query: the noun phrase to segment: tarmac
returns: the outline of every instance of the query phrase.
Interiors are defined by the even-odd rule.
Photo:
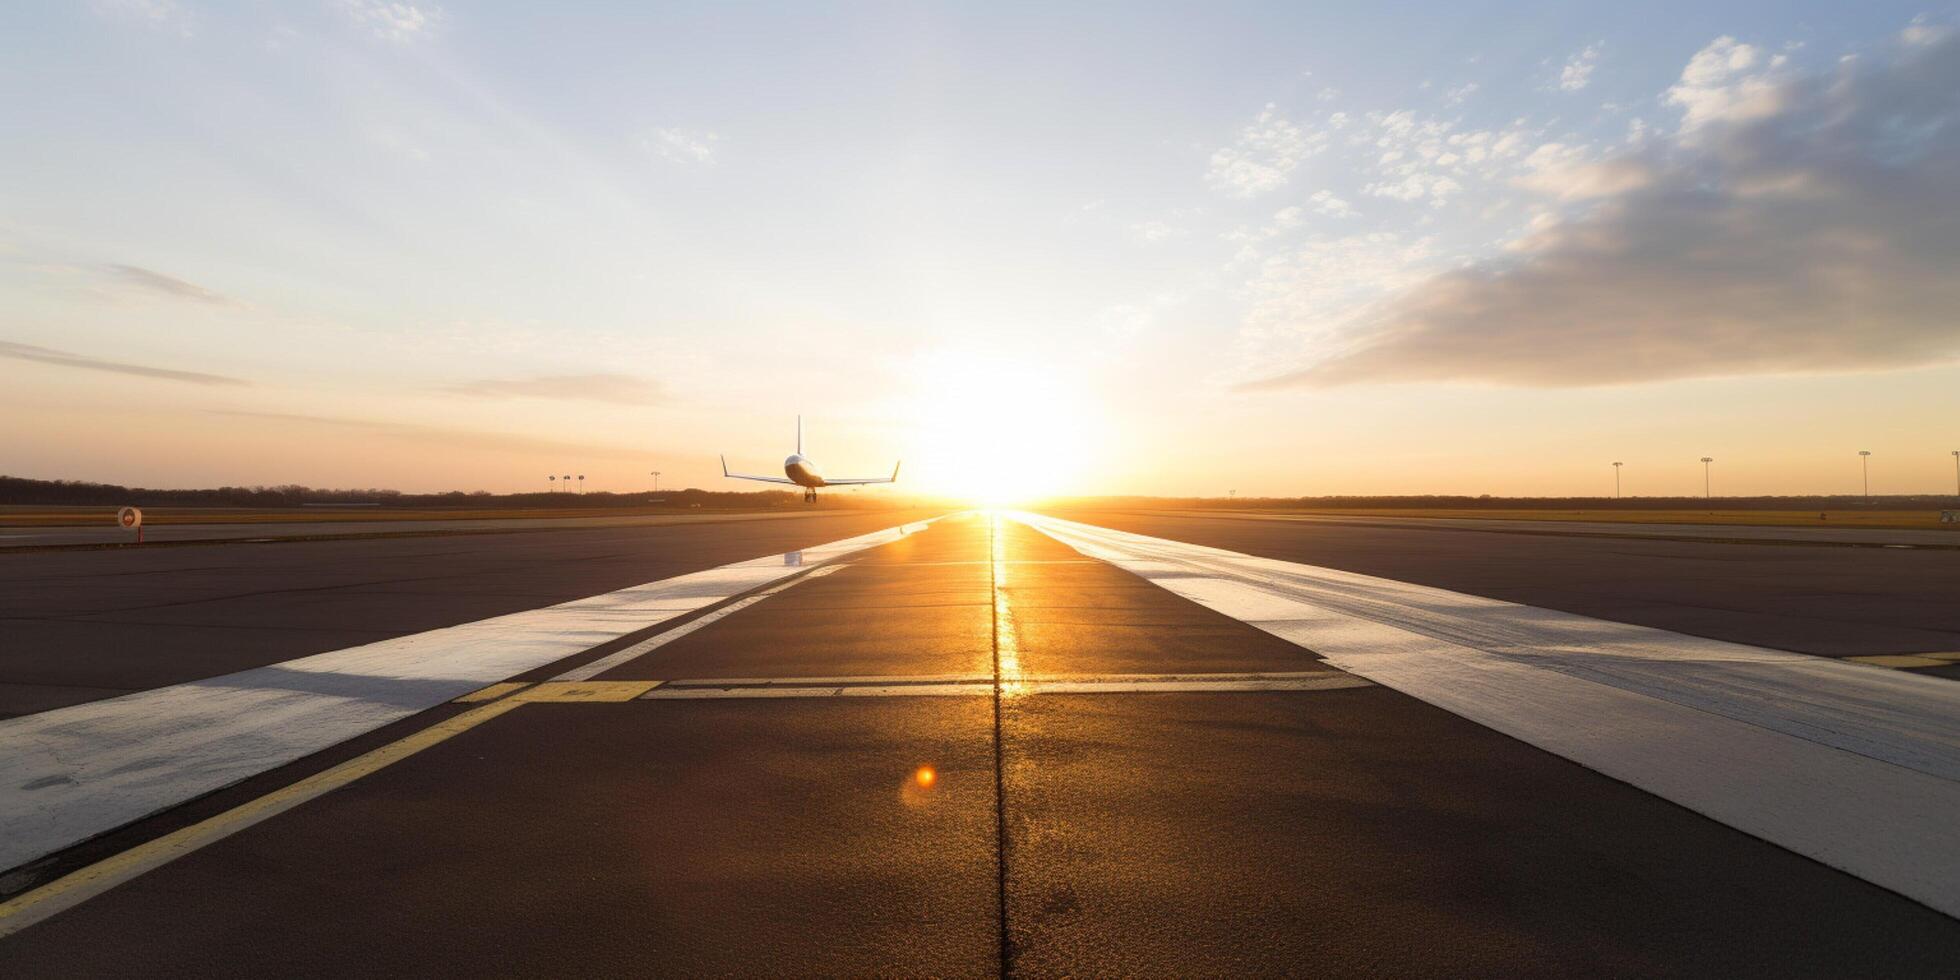
[[[334,683],[273,686],[342,719],[386,701],[400,710],[359,732],[53,848],[0,877],[0,970],[19,976],[125,973],[1224,974],[1655,974],[1948,976],[1960,958],[1960,923],[1878,857],[1915,852],[1935,870],[1960,857],[1947,802],[1960,747],[1946,667],[1895,670],[1833,658],[1960,652],[1960,552],[1491,534],[1182,516],[1068,512],[1070,524],[996,514],[842,515],[754,523],[0,556],[9,719],[0,734],[21,748],[71,738],[40,764],[71,780],[39,806],[23,778],[0,782],[0,808],[60,820],[105,804],[67,790],[128,777],[86,764],[133,730],[274,670],[312,672]],[[1645,770],[1613,773],[1629,743],[1681,770],[1740,760],[1795,777],[1824,764],[1875,782],[1860,834],[1833,829],[1848,858],[1777,823],[1759,826]],[[1573,683],[1658,713],[1659,726],[1625,738],[1631,710],[1575,722],[1535,698],[1464,699],[1476,684],[1516,695]],[[1780,699],[1749,695],[1742,684],[1803,683],[1809,709],[1847,711],[1821,735]],[[195,783],[176,752],[152,752],[145,787]],[[268,738],[245,712],[210,746],[219,757]],[[1492,669],[1435,693],[1424,682],[1488,661]],[[1824,794],[1800,779],[1776,791]]]

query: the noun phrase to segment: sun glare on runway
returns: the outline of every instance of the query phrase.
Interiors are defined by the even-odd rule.
[[[912,373],[916,385],[909,404],[902,407],[912,422],[913,461],[906,464],[926,492],[963,497],[983,506],[1015,503],[1073,490],[1092,467],[1106,442],[1100,409],[1084,393],[1082,382],[1049,365],[967,352],[943,351],[923,356]]]

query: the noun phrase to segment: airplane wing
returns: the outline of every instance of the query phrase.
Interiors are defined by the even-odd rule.
[[[873,478],[825,478],[824,483],[829,486],[850,485],[883,484],[896,482],[902,461],[895,465],[893,472],[889,477]]]
[[[725,455],[721,459],[724,477],[790,485],[795,485],[793,481],[785,477],[742,474],[730,473],[727,468]]]

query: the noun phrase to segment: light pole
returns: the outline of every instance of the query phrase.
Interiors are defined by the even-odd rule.
[[[1704,463],[1704,471],[1705,499],[1712,499],[1712,485],[1710,471],[1710,465],[1713,461],[1713,457],[1703,456],[1700,461]]]
[[[556,478],[555,474],[548,476],[548,492],[555,492]]]
[[[582,495],[583,491],[583,485],[585,478],[584,474],[579,474],[577,478],[578,480],[579,494]]]
[[[570,481],[574,478],[569,474],[561,476],[561,479],[566,482],[567,492],[571,492],[571,486]]]
[[[1868,502],[1869,500],[1869,471],[1868,462],[1871,454],[1870,451],[1859,451],[1858,455],[1861,457],[1861,464],[1863,484],[1863,495]]]
[[[1621,495],[1621,468],[1623,464],[1621,461],[1614,461],[1612,465],[1615,471],[1615,499],[1620,499]]]
[[[658,481],[662,471],[651,471],[651,474],[654,478],[654,484],[653,489],[655,493],[658,493]]]
[[[1955,450],[1950,453],[1955,459],[1956,483],[1956,496],[1960,496],[1960,450]]]

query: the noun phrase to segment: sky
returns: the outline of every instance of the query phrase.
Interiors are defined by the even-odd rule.
[[[0,473],[163,487],[272,484],[436,490],[546,490],[548,475],[585,474],[587,488],[754,487],[721,480],[719,453],[738,471],[778,473],[802,414],[808,451],[830,475],[880,475],[903,458],[905,488],[1004,499],[1049,493],[1304,495],[1386,493],[1611,494],[1616,460],[1628,494],[1699,494],[1708,455],[1716,494],[1858,493],[1866,449],[1873,493],[1954,492],[1960,412],[1960,8],[1920,3],[790,4],[27,1],[0,10],[0,314]]]

